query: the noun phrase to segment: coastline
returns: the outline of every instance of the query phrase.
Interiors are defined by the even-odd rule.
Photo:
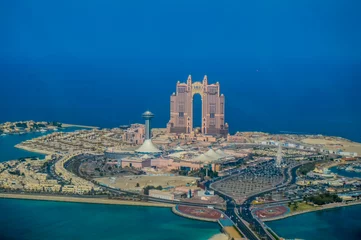
[[[62,127],[66,128],[71,127],[86,128],[95,129],[99,129],[99,127],[92,126],[80,125],[74,124],[70,124],[62,123]]]
[[[295,216],[312,212],[320,211],[325,210],[338,208],[343,207],[353,206],[357,205],[361,205],[361,201],[356,201],[358,202],[353,202],[346,204],[330,204],[327,206],[322,207],[315,209],[303,211],[293,213],[283,216],[261,220],[262,222],[266,222],[275,221],[291,217]]]
[[[105,199],[99,198],[86,198],[78,197],[60,196],[56,196],[34,195],[24,194],[4,193],[0,193],[0,198],[7,199],[16,199],[31,200],[48,201],[69,202],[78,203],[101,204],[123,205],[132,206],[158,207],[163,207],[170,208],[174,206],[173,204],[149,202],[142,202],[122,200]]]
[[[55,153],[53,152],[42,150],[35,149],[27,147],[21,145],[21,143],[16,145],[13,147],[20,149],[30,152],[38,153],[46,155],[51,155]]]

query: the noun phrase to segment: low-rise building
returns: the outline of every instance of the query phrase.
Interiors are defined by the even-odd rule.
[[[62,192],[65,193],[75,193],[76,191],[76,189],[74,185],[64,185],[62,188]]]
[[[149,191],[149,196],[152,197],[163,199],[170,200],[174,200],[175,198],[173,193],[163,191],[159,190],[152,189],[150,190]]]
[[[124,131],[122,138],[123,141],[130,144],[134,144],[138,145],[139,144],[143,144],[145,135],[145,126],[142,124],[131,124],[130,128]]]
[[[227,137],[227,142],[231,142],[246,143],[247,141],[247,140],[244,136],[239,133],[234,134],[236,135],[232,135],[228,134]]]
[[[127,167],[133,167],[137,169],[141,169],[145,167],[151,167],[151,158],[146,159],[142,158],[123,158],[121,162],[121,164],[122,168]]]

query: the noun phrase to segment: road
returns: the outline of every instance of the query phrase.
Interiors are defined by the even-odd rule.
[[[216,194],[220,196],[226,200],[227,206],[225,213],[236,225],[237,227],[246,238],[252,240],[257,240],[259,239],[246,225],[242,220],[242,219],[237,213],[239,206],[237,206],[232,198],[216,190],[214,190]]]
[[[259,193],[250,197],[240,206],[242,218],[251,224],[254,225],[255,229],[257,229],[260,234],[268,237],[265,239],[273,239],[272,235],[265,231],[263,227],[260,222],[256,220],[253,216],[250,208],[252,203],[255,199],[261,195],[265,194],[274,190],[275,189],[283,187],[290,184],[294,184],[296,181],[296,172],[297,170],[302,164],[294,166],[292,169],[285,169],[285,181],[274,188],[268,190],[261,193]]]

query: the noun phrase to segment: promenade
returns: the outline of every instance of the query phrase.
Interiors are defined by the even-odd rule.
[[[137,206],[160,207],[166,207],[170,208],[174,206],[174,204],[164,203],[149,202],[133,201],[119,200],[102,198],[80,197],[62,196],[40,195],[23,194],[5,193],[0,193],[0,198],[11,199],[37,200],[46,201],[51,201],[70,202],[79,203],[102,204],[124,205],[133,206]]]

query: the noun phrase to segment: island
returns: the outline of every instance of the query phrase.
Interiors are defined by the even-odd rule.
[[[5,136],[8,134],[24,134],[32,132],[44,132],[44,133],[48,131],[57,131],[64,128],[71,127],[77,127],[95,129],[98,127],[85,126],[83,125],[65,124],[60,122],[54,121],[49,122],[45,121],[36,122],[36,121],[31,120],[29,121],[7,122],[0,124],[0,136]]]

